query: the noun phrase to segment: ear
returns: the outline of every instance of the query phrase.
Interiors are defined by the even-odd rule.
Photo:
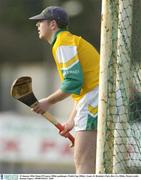
[[[54,20],[53,19],[50,23],[50,26],[52,30],[56,30],[58,27],[57,22]]]

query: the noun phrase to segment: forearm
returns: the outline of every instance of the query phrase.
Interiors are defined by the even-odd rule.
[[[67,137],[67,133],[71,130],[73,129],[74,125],[74,120],[76,113],[76,107],[77,103],[75,102],[74,101],[74,105],[71,113],[68,119],[64,124],[64,130],[60,132],[61,135],[65,137]]]
[[[74,103],[73,108],[70,115],[68,119],[68,121],[73,121],[74,123],[74,119],[76,114],[76,108],[77,102],[75,100]]]
[[[61,101],[66,98],[70,96],[70,94],[66,93],[65,93],[60,89],[58,89],[58,90],[46,98],[48,102],[48,103],[53,104],[57,103],[57,102]]]
[[[67,93],[62,92],[62,90],[58,89],[58,90],[49,96],[38,101],[40,102],[33,108],[33,112],[34,111],[37,113],[42,114],[46,111],[54,104],[68,97],[69,96],[71,95],[69,94],[65,94]]]

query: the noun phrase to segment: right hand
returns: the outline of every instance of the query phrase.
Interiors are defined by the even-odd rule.
[[[36,104],[37,105],[33,107],[32,110],[33,111],[39,114],[43,114],[45,112],[50,108],[51,104],[49,103],[47,98],[46,98],[39,100],[40,101]]]
[[[69,120],[63,124],[64,130],[60,132],[60,136],[61,135],[65,137],[67,137],[67,136],[70,130],[71,131],[72,130],[74,126],[74,122],[70,120]]]

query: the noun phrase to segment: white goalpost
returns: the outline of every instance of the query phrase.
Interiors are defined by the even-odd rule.
[[[141,132],[140,128],[137,125],[137,121],[141,120],[140,107],[136,105],[136,102],[134,101],[136,93],[141,93],[141,80],[139,75],[140,69],[139,67],[137,71],[137,64],[133,60],[133,47],[132,43],[133,39],[132,35],[133,21],[134,16],[135,12],[134,6],[137,1],[131,0],[102,0],[102,11],[101,34],[100,61],[100,74],[99,101],[98,124],[97,150],[96,163],[96,173],[99,174],[99,173],[106,174],[104,173],[113,174],[130,173],[132,168],[136,169],[140,169],[141,165],[138,163],[141,159],[140,133],[136,134],[135,131]],[[133,148],[131,153],[131,147]]]

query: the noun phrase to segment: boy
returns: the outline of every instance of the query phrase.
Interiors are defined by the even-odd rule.
[[[37,21],[36,25],[38,29],[39,37],[41,39],[48,41],[48,43],[52,45],[52,51],[56,64],[61,80],[61,84],[60,88],[49,96],[45,98],[40,100],[38,105],[33,109],[36,112],[41,114],[48,110],[52,105],[66,98],[71,95],[74,101],[74,106],[71,114],[67,121],[64,124],[64,130],[59,133],[63,136],[67,136],[67,134],[74,126],[76,133],[75,139],[74,154],[74,160],[77,174],[93,174],[95,171],[96,145],[97,129],[97,122],[98,100],[98,94],[99,72],[99,55],[95,48],[89,43],[81,37],[74,35],[68,31],[69,18],[67,14],[63,8],[54,6],[50,6],[45,9],[39,14],[28,19]]]

